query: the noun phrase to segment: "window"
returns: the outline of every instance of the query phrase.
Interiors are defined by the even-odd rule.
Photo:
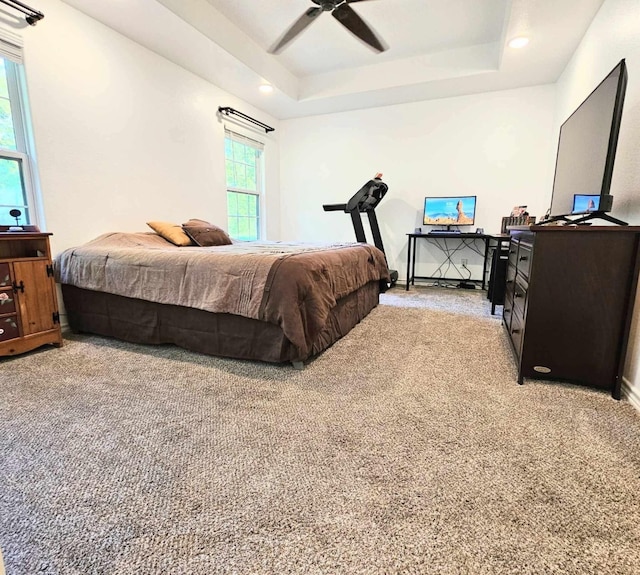
[[[261,238],[261,200],[263,165],[262,167],[263,145],[259,142],[227,130],[225,134],[225,153],[228,221],[228,232],[231,238],[239,240],[256,240]]]
[[[24,112],[25,108],[21,59],[22,55],[21,40],[10,32],[0,29],[0,223],[7,225],[16,224],[31,224],[36,222],[35,198],[31,183],[31,167],[28,153],[29,145]],[[19,209],[22,214],[18,223],[8,213],[13,209]]]

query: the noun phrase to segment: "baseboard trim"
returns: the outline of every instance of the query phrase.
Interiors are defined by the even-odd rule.
[[[623,376],[622,379],[622,391],[624,396],[626,396],[630,403],[640,412],[640,390],[633,386],[627,378]]]

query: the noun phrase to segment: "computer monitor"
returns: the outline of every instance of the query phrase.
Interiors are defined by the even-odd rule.
[[[469,226],[474,225],[475,221],[476,203],[476,196],[448,196],[446,197],[425,197],[424,205],[423,220],[423,225],[448,226]]]
[[[572,214],[582,214],[600,210],[599,209],[600,200],[601,196],[599,195],[574,194],[572,212]]]

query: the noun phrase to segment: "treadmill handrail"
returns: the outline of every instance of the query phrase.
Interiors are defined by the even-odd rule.
[[[323,207],[324,211],[341,211],[346,212],[347,210],[347,204],[341,203],[343,204],[324,204]]]

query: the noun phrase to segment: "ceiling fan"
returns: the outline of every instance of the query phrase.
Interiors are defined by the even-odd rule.
[[[311,7],[291,26],[269,51],[270,53],[277,54],[323,12],[331,11],[332,16],[338,20],[348,30],[375,50],[382,53],[387,48],[372,30],[349,5],[353,3],[368,0],[310,0],[319,7]]]

